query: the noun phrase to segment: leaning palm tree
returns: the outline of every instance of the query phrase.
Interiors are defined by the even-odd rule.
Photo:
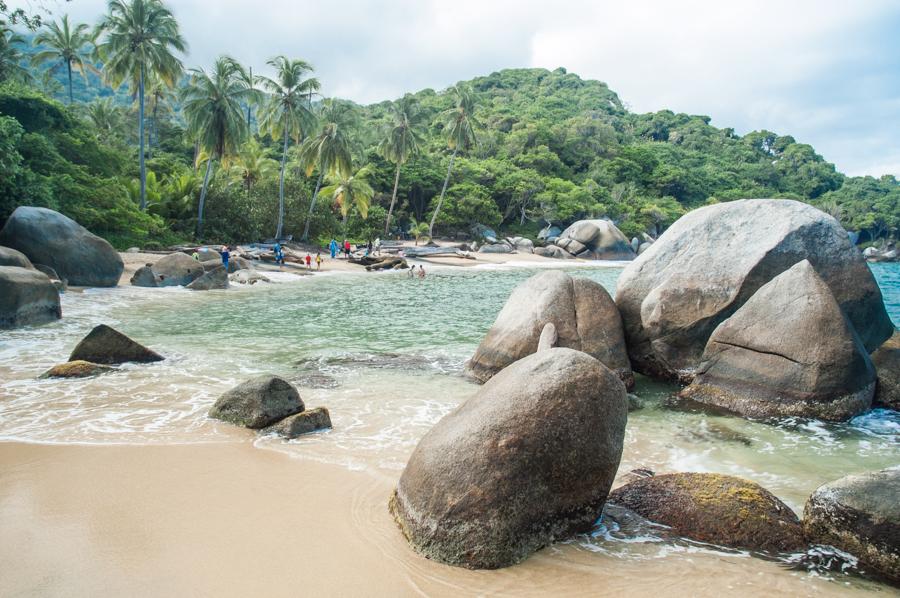
[[[370,165],[366,165],[355,173],[350,175],[338,172],[328,177],[329,185],[321,189],[320,193],[333,199],[342,213],[344,234],[346,235],[348,217],[351,207],[355,207],[363,219],[367,218],[369,206],[375,192],[366,179],[373,173]]]
[[[275,238],[280,239],[283,231],[284,209],[284,178],[290,139],[299,142],[313,128],[315,119],[309,105],[310,96],[319,89],[320,85],[317,79],[305,76],[313,71],[313,67],[307,62],[297,59],[292,60],[280,55],[267,62],[276,69],[275,78],[259,77],[261,84],[270,95],[268,100],[263,107],[260,128],[268,132],[273,140],[283,140],[283,146],[279,190],[279,214]]]
[[[250,138],[238,151],[232,161],[230,172],[245,188],[249,199],[252,186],[261,179],[274,173],[278,163],[270,157],[268,149],[261,146],[256,139]]]
[[[139,206],[142,210],[146,208],[146,176],[144,140],[145,81],[149,74],[153,74],[170,87],[174,87],[183,70],[182,62],[175,56],[174,51],[186,52],[187,44],[180,34],[178,24],[171,12],[160,0],[109,0],[108,13],[98,25],[97,32],[105,37],[97,47],[97,57],[104,63],[103,70],[107,82],[117,89],[126,80],[133,90],[137,90],[139,105],[139,152],[141,197]]]
[[[187,123],[187,133],[199,142],[200,147],[207,155],[207,164],[199,200],[196,236],[200,240],[203,230],[203,212],[210,178],[215,160],[223,160],[232,154],[248,136],[248,130],[243,116],[242,103],[246,98],[249,91],[238,81],[231,59],[219,57],[209,74],[202,69],[192,69],[190,84],[183,88],[181,97],[184,116]]]
[[[465,150],[472,146],[477,140],[475,132],[475,127],[480,127],[480,123],[474,118],[474,101],[470,88],[459,86],[454,86],[453,91],[456,97],[456,102],[454,107],[443,112],[441,116],[444,121],[444,129],[446,133],[448,147],[453,150],[449,163],[447,174],[443,185],[440,197],[430,222],[428,236],[433,239],[434,225],[443,203],[456,156],[460,149]]]
[[[21,48],[27,45],[24,38],[7,26],[6,22],[0,21],[0,82],[11,80],[27,83],[32,79],[28,70],[22,66],[22,62],[25,58]]]
[[[300,162],[308,177],[318,168],[319,174],[307,216],[302,239],[308,240],[310,223],[324,176],[348,177],[351,172],[351,140],[348,133],[355,124],[356,114],[351,104],[328,99],[323,101],[319,116],[321,128],[318,134],[305,140],[300,149]]]
[[[93,42],[93,37],[89,31],[89,26],[84,23],[70,24],[68,15],[64,15],[58,23],[54,22],[50,23],[33,38],[33,46],[42,49],[32,56],[31,63],[36,66],[52,63],[52,68],[59,66],[65,66],[67,74],[69,104],[73,104],[73,70],[80,73],[87,80],[87,71],[97,72],[89,60],[88,46]]]
[[[419,153],[419,146],[423,141],[422,136],[417,129],[423,114],[419,109],[418,104],[413,96],[407,95],[392,106],[392,123],[388,129],[384,138],[380,144],[379,148],[384,158],[396,164],[396,170],[391,201],[385,223],[384,235],[389,235],[391,217],[396,201],[400,172],[402,165]]]

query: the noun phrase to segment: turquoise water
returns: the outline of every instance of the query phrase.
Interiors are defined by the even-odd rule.
[[[879,285],[882,290],[884,302],[888,312],[891,317],[895,327],[900,327],[900,263],[877,263],[869,265]]]

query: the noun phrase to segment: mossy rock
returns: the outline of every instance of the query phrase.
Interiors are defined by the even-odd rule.
[[[117,370],[116,368],[105,365],[98,364],[82,360],[75,360],[55,366],[40,376],[41,379],[52,378],[82,378],[89,377]]]
[[[674,473],[639,479],[615,490],[609,496],[608,501],[632,510],[651,521],[671,527],[677,533],[686,538],[727,547],[774,553],[794,551],[803,548],[805,544],[801,525],[795,513],[779,499],[757,484],[734,476],[706,473]]]

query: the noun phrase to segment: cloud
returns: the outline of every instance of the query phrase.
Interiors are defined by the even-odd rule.
[[[288,0],[169,0],[191,46],[189,65],[206,65],[223,52],[262,69],[267,58],[280,53],[312,61],[326,93],[366,102],[390,99],[426,87],[442,89],[460,80],[511,67],[563,67],[586,78],[604,80],[635,111],[672,110],[711,116],[715,125],[745,131],[766,128],[810,144],[849,174],[900,173],[900,4],[886,0],[855,2],[820,0],[647,1],[614,3],[585,0],[522,1],[496,0],[426,0],[295,2]],[[75,0],[70,3],[42,0],[55,13],[68,11],[82,20],[93,21],[106,8],[103,0]]]

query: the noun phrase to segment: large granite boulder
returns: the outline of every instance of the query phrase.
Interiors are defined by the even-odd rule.
[[[514,250],[512,246],[504,242],[499,243],[489,244],[481,246],[478,250],[479,253],[512,253]]]
[[[27,269],[34,269],[33,265],[27,257],[21,252],[11,248],[0,246],[0,266],[10,266],[19,267]]]
[[[804,508],[804,526],[810,541],[834,546],[857,557],[862,565],[869,567],[894,582],[900,582],[900,465],[885,470],[857,475],[851,475],[819,487],[809,498]]]
[[[533,250],[534,254],[545,257],[557,259],[572,259],[576,257],[559,247],[554,245],[548,245],[544,247],[538,247]]]
[[[156,280],[156,286],[186,286],[204,274],[204,269],[200,262],[181,252],[174,252],[160,259],[150,267]],[[134,277],[131,284],[136,284]]]
[[[390,509],[403,534],[415,549],[427,557],[443,563],[477,569],[505,567],[520,562],[535,551],[555,541],[589,530],[600,514],[621,458],[627,413],[625,386],[610,370],[585,353],[563,348],[553,348],[531,355],[506,368],[485,384],[477,393],[436,424],[422,439],[410,458],[390,502]]]
[[[210,417],[253,429],[264,428],[282,420],[287,417],[304,411],[304,404],[297,390],[287,381],[277,376],[263,375],[249,380],[229,390],[218,399],[209,412]]]
[[[131,339],[125,335],[106,325],[102,324],[97,326],[85,337],[76,346],[70,356],[69,361],[84,361],[96,364],[114,365],[129,362],[148,363],[162,361],[164,357]]]
[[[732,476],[708,473],[676,473],[640,478],[614,490],[609,495],[608,502],[632,510],[648,520],[671,527],[678,535],[695,540],[728,547],[776,553],[798,550],[805,546],[802,528],[798,518],[790,508],[764,488],[752,482]]]
[[[276,434],[287,439],[294,439],[302,435],[318,431],[332,428],[329,410],[323,407],[318,407],[287,417],[272,425],[265,428],[262,432]]]
[[[137,269],[130,279],[130,284],[134,286],[145,287],[155,287],[159,286],[159,279],[155,274],[150,263]]]
[[[0,329],[51,322],[61,318],[61,310],[59,292],[49,277],[39,271],[15,266],[0,266]]]
[[[558,238],[562,232],[560,228],[556,226],[550,225],[540,230],[538,234],[538,239],[542,240],[546,240],[552,238]]]
[[[487,334],[466,366],[467,372],[478,381],[485,382],[499,371],[522,358],[537,351],[541,333],[547,323],[555,324],[557,336],[556,346],[583,351],[599,360],[618,375],[630,389],[634,381],[626,350],[620,315],[613,300],[601,285],[588,279],[570,277],[566,272],[549,270],[535,275],[515,288]]]
[[[893,326],[886,312],[878,286],[860,253],[850,242],[846,232],[835,219],[807,204],[790,200],[759,199],[737,201],[707,206],[690,212],[678,220],[654,243],[624,270],[618,281],[616,298],[623,320],[633,368],[641,373],[689,382],[713,330],[736,311],[763,285],[798,262],[807,258],[829,287],[869,352],[873,351],[893,333]]]
[[[572,254],[580,258],[600,260],[629,260],[634,259],[635,255],[628,240],[620,230],[611,222],[607,220],[582,220],[574,223],[562,232],[555,244]]]
[[[751,417],[800,416],[841,422],[869,409],[874,394],[876,374],[869,356],[852,326],[847,320],[826,284],[817,274],[809,261],[803,260],[774,278],[760,289],[733,315],[715,329],[708,343],[692,384],[681,392],[680,397]]]
[[[51,267],[72,286],[113,287],[117,285],[124,268],[122,259],[113,247],[105,240],[93,234],[73,220],[55,211],[45,208],[21,206],[17,208],[9,218],[0,233],[0,244],[17,250],[25,254],[32,263],[40,263]]]
[[[895,331],[892,337],[870,356],[877,373],[877,385],[874,399],[876,406],[884,407],[900,411],[900,331]]]
[[[228,287],[228,274],[223,265],[219,265],[206,273],[187,285],[187,289],[200,291],[224,289]]]

